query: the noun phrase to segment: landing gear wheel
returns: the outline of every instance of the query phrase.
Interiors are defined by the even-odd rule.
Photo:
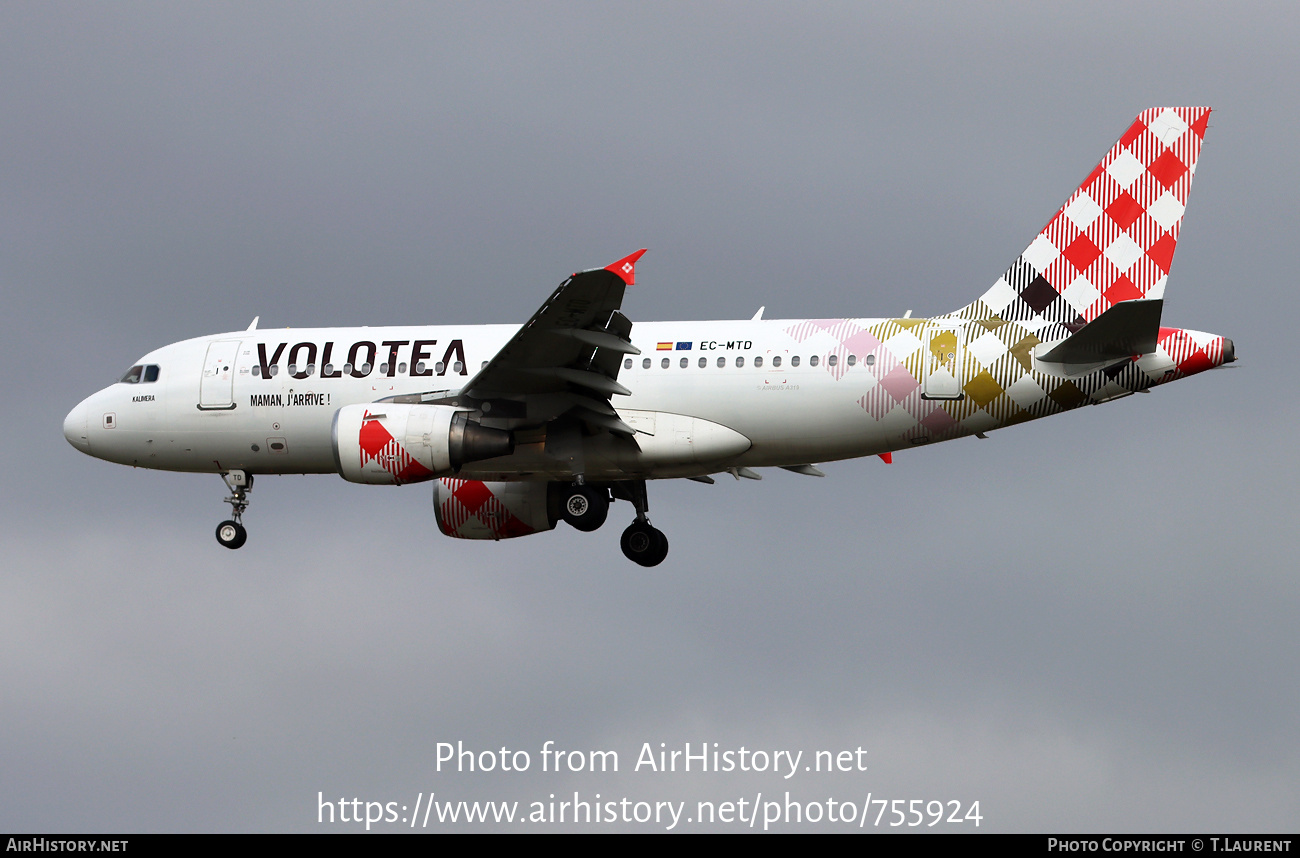
[[[216,538],[222,546],[232,549],[238,549],[246,542],[247,532],[242,523],[242,516],[249,504],[248,494],[251,490],[253,483],[253,475],[241,470],[234,470],[220,474],[232,494],[224,500],[231,505],[232,519],[220,523],[216,530]]]
[[[238,549],[246,542],[247,532],[243,525],[230,519],[218,525],[216,532],[216,537],[219,543],[228,549]]]
[[[620,541],[622,550],[627,558],[644,567],[654,567],[665,559],[668,552],[668,540],[663,533],[646,522],[637,521],[630,525],[623,533]]]
[[[594,531],[603,525],[608,515],[609,501],[607,492],[587,486],[573,486],[566,489],[561,497],[561,517],[577,530],[585,532]]]
[[[667,537],[663,532],[656,529],[655,532],[658,538],[658,547],[645,565],[648,566],[655,566],[663,562],[668,553],[669,547],[669,543]]]

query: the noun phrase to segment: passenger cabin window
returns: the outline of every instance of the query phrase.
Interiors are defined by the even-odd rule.
[[[624,369],[628,370],[632,370],[632,359],[627,357],[624,361]]]
[[[838,361],[838,355],[833,354],[828,357],[828,365],[833,367],[837,365]],[[852,357],[850,357],[850,366],[852,363]]]
[[[791,357],[791,366],[795,367],[799,366],[800,361],[800,357],[796,355]]]
[[[815,355],[809,357],[809,364],[812,368],[818,366],[819,360],[819,356]]]
[[[754,368],[761,368],[763,364],[763,356],[756,356],[754,359]]]
[[[772,367],[780,367],[782,360],[781,356],[777,355],[772,358]]]
[[[651,358],[643,358],[642,365],[643,369],[649,369],[651,366]]]
[[[661,362],[661,368],[666,369],[670,366],[670,362],[669,358],[664,357]]]
[[[743,368],[745,360],[743,356],[737,356],[735,363],[736,368]]]
[[[866,365],[874,365],[875,361],[875,354],[870,354],[864,357],[864,361]]]

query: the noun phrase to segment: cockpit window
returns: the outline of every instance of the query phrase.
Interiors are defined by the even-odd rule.
[[[120,383],[135,384],[143,382],[148,383],[156,382],[160,374],[160,369],[159,365],[135,365],[120,378]]]

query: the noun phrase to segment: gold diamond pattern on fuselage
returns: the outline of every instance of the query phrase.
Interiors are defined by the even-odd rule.
[[[965,385],[963,389],[967,397],[979,407],[983,408],[1003,393],[1003,389],[988,371],[982,371]]]

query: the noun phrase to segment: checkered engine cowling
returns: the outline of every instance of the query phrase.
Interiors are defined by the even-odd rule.
[[[549,484],[545,482],[488,482],[455,478],[442,478],[434,483],[433,501],[438,528],[447,536],[469,539],[500,539],[517,537],[553,529],[558,519],[554,511],[555,504],[548,502]]]
[[[441,474],[456,473],[464,463],[508,455],[514,447],[512,435],[504,430],[481,426],[462,409],[449,406],[384,402],[343,406],[335,415],[332,428],[333,453],[338,473],[349,481],[368,484],[397,485],[430,480]]]

